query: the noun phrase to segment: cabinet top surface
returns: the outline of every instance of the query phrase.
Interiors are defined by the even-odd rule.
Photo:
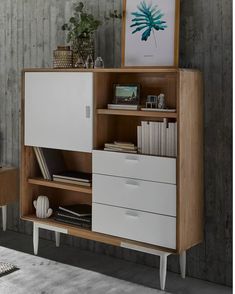
[[[3,166],[1,167],[0,168],[0,174],[11,170],[17,170],[17,168],[12,166]]]
[[[173,68],[146,68],[142,67],[144,68],[114,68],[94,69],[83,69],[71,68],[65,69],[67,68],[62,69],[52,68],[26,68],[22,70],[23,73],[30,72],[82,72],[103,73],[177,73],[181,71],[196,72],[200,72],[196,69],[191,69]]]

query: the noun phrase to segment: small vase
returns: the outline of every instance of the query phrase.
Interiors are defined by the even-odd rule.
[[[95,61],[94,68],[104,68],[104,62],[102,58],[101,57],[97,57]]]
[[[88,68],[94,68],[94,62],[91,54],[89,55],[88,56],[86,62],[86,68],[90,69]]]
[[[75,61],[74,59],[74,67],[77,68],[85,68],[85,64],[84,64],[83,60],[79,54],[76,54],[76,58],[77,57]]]

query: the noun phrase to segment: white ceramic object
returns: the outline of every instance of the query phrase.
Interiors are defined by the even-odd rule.
[[[49,209],[49,200],[47,196],[39,196],[33,203],[36,210],[36,216],[39,218],[48,218],[52,215],[53,211],[50,207]]]

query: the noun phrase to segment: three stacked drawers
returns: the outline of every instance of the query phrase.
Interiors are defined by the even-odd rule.
[[[94,149],[93,154],[93,191],[92,230],[98,232],[164,247],[174,249],[176,248],[176,159],[151,156],[100,151]]]

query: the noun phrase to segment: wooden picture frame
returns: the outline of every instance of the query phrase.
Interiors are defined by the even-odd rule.
[[[122,67],[178,67],[179,63],[179,36],[180,14],[180,0],[123,0],[123,12],[122,35]],[[156,22],[158,29],[148,28],[145,21],[141,15],[143,15],[143,8],[150,9],[157,19]],[[156,32],[158,37],[156,39]]]

